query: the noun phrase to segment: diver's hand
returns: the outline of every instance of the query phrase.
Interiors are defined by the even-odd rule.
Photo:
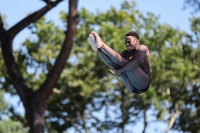
[[[117,69],[110,69],[111,73],[115,74],[114,75],[119,77],[120,75],[121,77],[121,72]]]

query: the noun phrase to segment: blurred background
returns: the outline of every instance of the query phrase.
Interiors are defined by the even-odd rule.
[[[70,23],[67,18],[70,14],[68,10],[70,6],[68,0],[62,1],[43,15],[23,28],[12,40],[12,53],[16,63],[29,89],[21,88],[23,95],[13,82],[12,76],[8,74],[9,69],[8,65],[5,65],[6,56],[4,46],[7,45],[4,40],[10,29],[20,27],[15,25],[25,18],[49,4],[60,0],[48,1],[30,1],[22,0],[18,1],[8,0],[6,1],[0,1],[1,30],[0,35],[1,40],[0,61],[0,133],[38,133],[42,132],[49,133],[184,133],[200,133],[200,41],[200,25],[199,12],[200,2],[197,0],[178,0],[174,1],[142,0],[103,0],[99,1],[85,0],[79,0],[77,9],[79,16],[79,21],[76,26],[76,32],[70,34],[74,34],[72,47],[68,49],[67,55],[61,74],[58,74],[59,78],[54,86],[47,91],[43,91],[43,85],[46,81],[57,62],[58,56],[62,48],[65,44],[64,41],[69,35],[66,27]],[[147,45],[150,51],[151,58],[151,86],[145,94],[137,95],[129,92],[119,80],[109,72],[109,68],[104,65],[97,53],[93,51],[87,40],[88,34],[93,30],[98,32],[103,41],[119,53],[125,49],[124,44],[124,38],[126,33],[132,30],[138,32],[141,38],[140,43]],[[47,100],[42,98],[40,94],[48,94]],[[43,124],[38,128],[37,122]],[[42,107],[42,113],[39,111]]]

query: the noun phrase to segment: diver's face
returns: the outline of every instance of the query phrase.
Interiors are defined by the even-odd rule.
[[[137,48],[139,42],[138,39],[132,36],[126,36],[125,40],[125,44],[127,51],[130,51]]]

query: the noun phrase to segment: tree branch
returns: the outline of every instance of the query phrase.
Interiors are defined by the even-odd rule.
[[[1,34],[5,32],[4,25],[1,15],[0,13],[0,37],[1,35]]]
[[[85,130],[85,133],[90,133],[88,127],[87,128],[86,124],[85,120],[86,122],[85,118],[86,120],[85,115],[84,113],[79,115],[81,115],[82,124],[81,124],[83,129]]]
[[[18,33],[30,24],[36,21],[40,18],[50,10],[56,6],[56,5],[62,1],[64,0],[56,0],[55,2],[51,2],[47,3],[47,5],[41,9],[28,16],[19,22],[8,30],[8,35],[9,33],[10,37],[14,38]]]
[[[25,103],[25,92],[26,88],[28,91],[28,87],[22,75],[16,62],[15,61],[12,51],[12,41],[13,41],[11,37],[8,35],[6,31],[0,36],[2,52],[6,68],[8,72],[10,78],[13,85],[20,97],[23,103]]]
[[[145,133],[146,131],[146,130],[148,123],[148,119],[146,107],[144,107],[144,113],[143,111],[144,115],[144,128],[142,133]]]
[[[19,96],[22,101],[24,105],[24,106],[28,105],[26,98],[30,98],[31,95],[32,97],[33,92],[28,86],[23,76],[22,75],[13,55],[12,46],[14,36],[31,23],[34,22],[41,17],[48,11],[58,4],[58,3],[62,1],[63,0],[58,0],[56,1],[51,3],[40,10],[27,17],[15,25],[7,31],[6,32],[3,28],[3,23],[1,19],[0,22],[0,31],[4,33],[2,35],[1,33],[0,39],[3,57],[4,57],[4,61],[10,78],[14,87],[19,95]]]
[[[200,1],[198,0],[186,0],[184,1],[184,5],[183,9],[185,9],[191,7],[193,8],[193,12],[191,13],[196,13],[200,11]]]
[[[142,132],[143,133],[147,132],[146,131],[146,130],[148,123],[147,109],[147,105],[145,105],[145,103],[143,99],[142,98],[141,96],[141,101],[143,110],[144,124],[144,128]]]
[[[64,67],[68,58],[72,47],[74,36],[75,36],[76,26],[79,20],[77,9],[78,0],[69,0],[69,12],[68,17],[66,37],[64,41],[63,45],[59,54],[57,58],[54,66],[48,75],[47,79],[46,80],[43,85],[42,85],[38,91],[38,94],[42,96],[39,97],[42,97],[44,101],[46,101],[51,93],[57,82]]]
[[[165,133],[168,133],[171,129],[176,119],[179,114],[178,106],[176,106],[175,113],[173,116],[172,118],[171,116],[170,122],[167,129]]]

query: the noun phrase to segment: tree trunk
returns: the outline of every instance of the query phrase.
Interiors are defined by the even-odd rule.
[[[36,93],[33,93],[31,90],[29,93],[25,93],[27,94],[26,96],[26,100],[27,104],[24,104],[26,114],[25,115],[27,122],[28,125],[30,129],[29,128],[29,133],[44,133],[45,125],[45,120],[44,113],[45,109],[46,101],[43,100],[40,96],[41,95],[36,95]],[[30,97],[27,97],[28,96]]]
[[[26,118],[27,116],[27,120],[29,124],[30,129],[29,132],[30,133],[44,133],[45,125],[45,120],[44,116],[45,106],[43,105],[38,104],[40,103],[32,103],[30,107],[29,106],[29,111],[25,111],[27,112]]]
[[[145,133],[146,131],[147,126],[148,122],[148,120],[147,111],[145,107],[144,108],[144,113],[143,111],[144,115],[144,128],[142,133]]]
[[[76,26],[78,22],[79,18],[77,14],[77,8],[78,0],[69,0],[69,11],[67,21],[67,28],[66,37],[64,41],[63,40],[63,45],[59,55],[57,58],[53,68],[49,73],[44,83],[40,87],[37,91],[33,92],[33,90],[27,84],[13,55],[12,47],[14,38],[19,32],[25,28],[30,24],[36,21],[42,17],[46,13],[53,8],[63,0],[56,0],[52,1],[47,1],[45,6],[39,10],[28,16],[12,27],[8,30],[4,30],[4,24],[1,18],[1,13],[0,16],[0,43],[2,50],[4,61],[10,78],[12,83],[24,106],[26,115],[27,124],[30,128],[29,133],[44,133],[45,121],[44,114],[46,102],[51,94],[57,82],[69,56],[72,46],[76,30]]]
[[[128,113],[127,107],[130,101],[127,99],[125,90],[123,88],[121,91],[121,103],[122,101],[120,108],[122,115],[122,122],[120,123],[121,133],[125,133],[125,125],[127,124],[129,117],[128,119],[127,111]]]
[[[85,131],[85,133],[90,133],[88,128],[87,127],[85,120],[85,117],[84,112],[81,117],[83,125],[83,127]]]
[[[142,132],[143,133],[147,132],[146,131],[146,130],[148,123],[147,109],[147,106],[145,104],[143,99],[141,97],[142,106],[143,110],[144,124],[144,128]]]

